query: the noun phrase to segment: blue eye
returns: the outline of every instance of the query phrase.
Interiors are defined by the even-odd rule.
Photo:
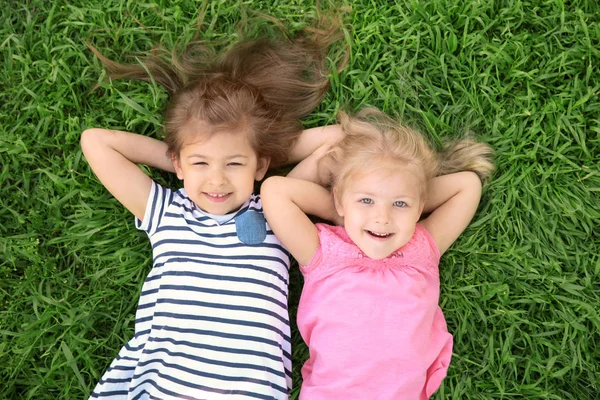
[[[369,198],[362,198],[364,199],[360,199],[360,202],[364,204],[373,204],[373,200]]]
[[[403,201],[395,201],[394,204],[395,207],[405,207],[408,205]]]

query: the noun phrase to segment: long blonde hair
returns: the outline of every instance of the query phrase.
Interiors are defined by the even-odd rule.
[[[316,28],[305,28],[291,37],[284,29],[282,38],[261,38],[241,41],[222,54],[216,54],[213,47],[197,41],[190,42],[181,55],[159,49],[151,52],[142,59],[142,64],[120,64],[104,56],[92,46],[88,45],[104,65],[111,77],[155,81],[165,87],[171,96],[165,114],[165,138],[169,154],[177,157],[185,140],[180,134],[182,127],[191,120],[200,120],[215,128],[206,134],[222,129],[240,130],[249,134],[250,143],[258,156],[269,158],[271,167],[276,167],[286,162],[290,151],[302,131],[302,126],[299,120],[309,114],[321,101],[329,85],[326,62],[328,50],[334,43],[343,37],[340,15],[320,14]],[[341,70],[348,59],[348,48],[339,53],[337,69]]]
[[[440,152],[435,151],[423,135],[419,132],[398,122],[375,108],[366,108],[353,117],[343,112],[339,114],[338,119],[346,136],[323,160],[327,164],[325,168],[332,172],[329,180],[333,188],[342,191],[347,182],[358,173],[364,173],[380,167],[383,163],[390,161],[395,165],[411,169],[421,180],[422,195],[426,195],[427,183],[433,177],[461,171],[472,171],[478,174],[484,184],[488,181],[494,169],[491,159],[493,151],[489,145],[467,138],[449,144]]]

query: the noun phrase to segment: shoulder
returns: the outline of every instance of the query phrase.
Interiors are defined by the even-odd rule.
[[[351,240],[342,226],[335,226],[323,223],[314,224],[317,228],[319,239],[319,246],[311,262],[306,266],[301,266],[301,271],[306,275],[318,269],[322,270],[328,266],[337,265],[342,265],[345,258],[350,254],[354,254],[356,246]]]
[[[437,266],[440,258],[440,253],[437,245],[431,234],[427,230],[427,229],[420,224],[416,224],[415,231],[412,238],[410,240],[402,249],[405,257],[409,257],[418,258],[430,266]]]
[[[318,223],[314,225],[317,227],[320,242],[322,247],[325,246],[330,247],[342,243],[353,245],[353,243],[349,237],[344,227],[331,225],[324,223]]]
[[[187,204],[191,203],[191,201],[183,188],[176,190],[166,187],[158,183],[153,180],[149,196],[148,203],[149,208],[163,207],[172,203],[183,204]]]
[[[342,226],[331,225],[326,223],[316,223],[315,225],[318,230],[320,235],[331,236],[345,241],[350,239],[349,238],[344,227]]]
[[[135,219],[135,224],[138,229],[145,231],[150,235],[154,233],[158,225],[162,223],[164,213],[168,207],[173,201],[174,196],[172,190],[161,185],[152,180],[151,187],[146,205],[146,208],[143,220]]]

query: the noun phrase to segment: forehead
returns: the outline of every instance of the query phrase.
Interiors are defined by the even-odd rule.
[[[368,194],[378,197],[392,198],[407,197],[418,198],[420,197],[422,181],[419,176],[410,170],[410,168],[378,168],[372,171],[360,174],[356,174],[348,179],[342,192],[349,195]]]
[[[248,156],[257,155],[251,145],[247,132],[242,129],[237,129],[215,128],[201,121],[187,123],[180,131],[182,142],[181,154],[202,152],[204,156],[217,156],[223,154],[237,153]]]

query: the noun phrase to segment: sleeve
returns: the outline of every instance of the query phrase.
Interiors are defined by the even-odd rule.
[[[161,225],[162,218],[168,205],[173,201],[173,194],[172,190],[164,187],[153,181],[149,195],[143,220],[140,220],[135,216],[135,225],[137,229],[142,230],[150,237],[155,233],[157,228]]]
[[[437,267],[441,256],[437,245],[435,241],[431,235],[427,230],[427,229],[420,224],[417,224],[417,230],[419,230],[420,234],[423,238],[422,240],[426,243],[429,250],[429,257],[427,257],[428,265]]]
[[[321,265],[322,265],[325,257],[328,253],[328,234],[330,236],[329,225],[321,223],[317,223],[315,226],[317,227],[319,239],[319,245],[317,249],[310,262],[306,266],[300,265],[300,270],[305,278]]]

